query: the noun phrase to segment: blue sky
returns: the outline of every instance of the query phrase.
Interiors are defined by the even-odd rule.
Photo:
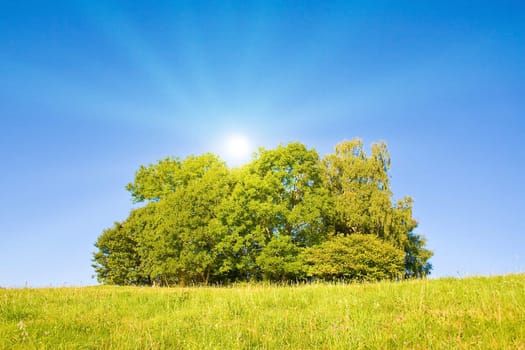
[[[489,275],[525,271],[525,190],[523,184],[525,152],[521,142],[525,133],[525,6],[518,1],[353,2],[349,1],[85,1],[0,1],[0,147],[1,167],[0,236],[3,248],[0,257],[0,286],[51,286],[96,284],[91,266],[93,244],[103,229],[126,217],[133,205],[125,187],[138,167],[171,155],[182,157],[207,152],[221,153],[229,134],[245,134],[255,146],[273,147],[281,142],[300,141],[325,155],[341,140],[362,137],[366,143],[386,140],[393,160],[391,174],[394,198],[410,195],[415,198],[415,216],[420,223],[417,232],[427,236],[429,248],[435,251],[433,276]]]

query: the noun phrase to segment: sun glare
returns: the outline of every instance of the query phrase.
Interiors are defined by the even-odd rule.
[[[252,146],[250,140],[246,136],[242,135],[233,135],[228,137],[226,141],[226,152],[227,160],[234,165],[239,165],[242,161],[247,161],[251,153],[251,148]]]

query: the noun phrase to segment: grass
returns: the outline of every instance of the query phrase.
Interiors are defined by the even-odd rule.
[[[291,286],[247,285],[232,287],[160,288],[120,287],[96,287],[41,289],[0,289],[0,349],[467,349],[525,349],[525,274],[492,277],[479,277],[460,279],[441,279],[393,283],[387,282],[373,284],[335,285],[320,284]]]

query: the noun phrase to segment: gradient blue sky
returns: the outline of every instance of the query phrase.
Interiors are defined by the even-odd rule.
[[[518,1],[408,1],[339,1],[0,1],[0,116],[1,120],[0,223],[0,286],[51,286],[95,284],[91,262],[94,242],[103,229],[126,217],[133,204],[124,188],[138,167],[169,155],[184,157],[209,151],[220,153],[228,134],[245,134],[256,146],[273,147],[281,142],[300,141],[326,155],[337,142],[359,136],[367,143],[386,140],[393,160],[391,175],[395,198],[409,194],[415,198],[415,216],[421,224],[416,231],[427,236],[429,247],[435,251],[433,277],[501,274],[525,270],[525,190],[523,184],[525,153],[522,143],[525,132],[525,3]]]

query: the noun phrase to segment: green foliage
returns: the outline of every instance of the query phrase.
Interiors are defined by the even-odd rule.
[[[427,261],[432,257],[433,253],[429,250],[424,248],[426,241],[423,236],[410,232],[408,235],[408,239],[405,244],[405,278],[421,278],[426,276],[431,273],[432,265]]]
[[[274,237],[289,237],[290,243],[300,247],[313,245],[323,240],[328,230],[326,215],[327,210],[330,206],[330,197],[323,185],[318,153],[298,143],[293,143],[286,146],[280,146],[273,150],[260,149],[254,160],[236,173],[236,182],[230,197],[225,201],[220,209],[220,217],[227,235],[220,245],[224,258],[220,269],[226,276],[225,280],[256,280],[272,276],[281,277],[268,272],[268,265],[263,270],[259,264],[268,259],[256,261],[259,255]],[[287,275],[294,279],[298,276]]]
[[[225,164],[214,157],[205,155],[200,157],[191,157],[181,162],[181,169],[185,171],[177,188],[158,203],[152,204],[158,206],[157,217],[158,226],[141,243],[148,249],[143,250],[144,255],[149,256],[149,264],[147,270],[151,279],[157,283],[162,285],[197,283],[208,283],[216,270],[220,253],[216,249],[223,235],[223,231],[217,217],[217,209],[225,198],[229,195],[231,188],[231,181],[229,171]]]
[[[270,242],[263,249],[256,260],[259,267],[265,280],[283,281],[296,279],[302,277],[301,274],[303,267],[303,265],[299,258],[300,248],[294,244],[290,236],[282,236],[280,237],[274,236]]]
[[[325,280],[343,280],[374,281],[386,279],[396,280],[401,278],[405,270],[404,259],[404,252],[388,243],[372,235],[354,234],[346,236],[338,235],[316,246],[307,249],[302,255],[307,267],[307,276],[321,278]]]
[[[393,206],[391,199],[392,193],[390,189],[388,171],[390,167],[390,157],[385,143],[374,143],[371,148],[372,156],[367,156],[360,138],[338,144],[335,149],[335,153],[327,156],[323,162],[329,190],[333,194],[336,208],[335,224],[337,232],[372,234],[402,247],[407,233],[413,230],[417,224],[411,218],[412,200],[408,197],[397,206]]]
[[[138,242],[141,238],[142,232],[147,232],[147,228],[150,224],[149,215],[150,208],[140,208],[132,212],[124,223],[116,222],[112,228],[104,230],[95,245],[100,250],[94,254],[94,267],[99,281],[109,284],[126,285],[137,285],[150,284],[150,280],[143,270],[142,258],[139,249]]]
[[[140,167],[133,182],[127,185],[133,201],[145,203],[143,207],[133,210],[127,219],[104,231],[95,244],[94,265],[98,280],[107,284],[134,284],[177,285],[227,283],[238,281],[294,281],[303,280],[309,275],[321,279],[338,279],[373,280],[399,278],[401,270],[407,278],[420,278],[430,274],[431,266],[428,261],[432,254],[425,246],[425,238],[412,232],[418,224],[412,217],[412,200],[409,196],[393,204],[389,181],[390,158],[385,143],[372,144],[370,157],[366,153],[360,138],[338,144],[334,152],[321,159],[316,151],[298,143],[292,143],[269,150],[261,148],[251,162],[240,168],[230,169],[214,154],[191,156],[184,159],[166,158],[155,164]],[[403,256],[400,270],[399,259],[400,251]]]
[[[166,158],[153,165],[145,166],[141,166],[135,175],[135,182],[127,184],[126,188],[132,195],[134,202],[142,202],[146,200],[151,201],[157,201],[171,193],[180,185],[181,179],[181,161],[177,158]]]

